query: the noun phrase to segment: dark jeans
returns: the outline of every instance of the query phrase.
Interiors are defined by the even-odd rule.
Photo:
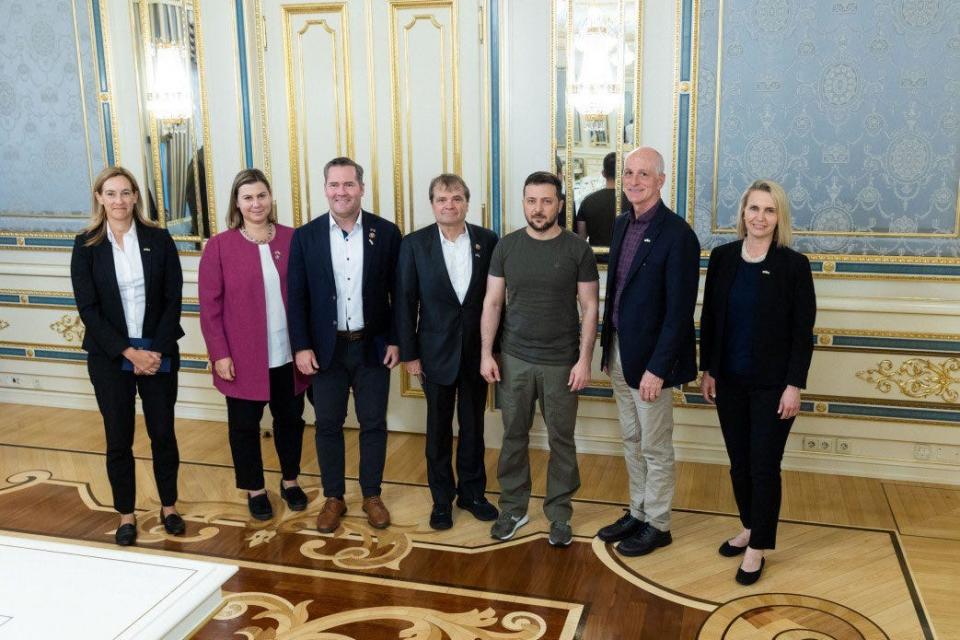
[[[273,419],[273,437],[284,480],[295,480],[299,476],[304,424],[302,417],[304,406],[304,394],[294,395],[293,363],[278,366],[269,370],[270,401],[250,400],[227,397],[229,439],[235,471],[237,489],[256,491],[264,488],[263,466],[260,439],[260,423],[264,409],[268,403]]]
[[[427,462],[428,483],[435,504],[450,504],[457,495],[470,500],[483,497],[486,485],[486,478],[484,462],[484,424],[483,419],[487,394],[487,383],[476,373],[466,374],[462,372],[453,385],[434,384],[427,378],[422,385],[427,401],[427,433],[425,450]],[[451,462],[452,456],[453,422],[455,407],[459,426],[455,480]]]
[[[777,410],[784,387],[765,387],[718,379],[716,402],[719,420],[731,465],[730,473],[735,497],[743,526],[751,530],[750,547],[756,549],[775,549],[777,526],[781,502],[781,485],[780,466],[785,446],[794,418],[780,420]]]
[[[88,370],[105,427],[107,472],[113,493],[114,507],[119,513],[132,513],[135,509],[136,496],[135,475],[135,462],[132,450],[135,428],[135,397],[139,393],[142,403],[147,432],[151,441],[154,474],[160,501],[163,506],[173,506],[177,500],[177,482],[179,455],[175,432],[174,408],[178,390],[178,372],[138,376],[129,371],[121,371],[122,358],[113,359],[89,354],[87,361]]]
[[[380,496],[387,441],[386,413],[390,379],[390,370],[381,364],[371,365],[364,362],[364,340],[348,342],[338,337],[330,367],[315,374],[313,382],[313,400],[316,412],[316,446],[325,497],[339,497],[345,494],[345,463],[343,427],[346,417],[349,392],[353,391],[355,408],[360,427],[359,443],[360,447],[359,476],[363,497]]]

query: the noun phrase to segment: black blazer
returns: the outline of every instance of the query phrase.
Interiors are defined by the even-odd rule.
[[[292,352],[308,349],[314,350],[321,371],[330,366],[336,344],[337,322],[336,287],[330,248],[330,212],[296,229],[292,237],[287,277],[288,283],[287,313]],[[362,211],[360,221],[363,228],[363,277],[362,288],[364,323],[365,360],[370,365],[382,363],[387,346],[396,344],[393,326],[392,302],[394,295],[395,273],[401,238],[399,228],[391,222],[367,211]]]
[[[772,386],[791,385],[805,389],[813,351],[813,331],[816,313],[816,298],[810,265],[806,256],[791,249],[773,244],[762,266],[752,344],[759,380]],[[716,247],[711,253],[706,278],[704,299],[701,316],[700,353],[700,369],[717,378],[722,364],[728,298],[741,258],[742,240]]]
[[[498,239],[494,232],[467,223],[472,259],[472,273],[468,289],[462,305],[455,292],[445,264],[438,225],[432,224],[405,237],[401,244],[397,274],[395,314],[401,361],[420,359],[427,380],[442,385],[453,385],[461,371],[479,377],[480,361],[480,324],[490,260]]]
[[[629,269],[619,303],[619,348],[624,378],[630,387],[637,388],[644,371],[648,370],[664,380],[664,387],[676,386],[696,378],[696,336],[693,318],[698,290],[700,247],[697,237],[685,220],[677,215],[661,201],[646,231]],[[601,338],[601,367],[607,367],[613,331],[613,301],[617,284],[617,269],[626,228],[634,212],[628,211],[618,216],[614,226],[610,254]]]
[[[105,238],[99,245],[83,246],[89,235],[84,233],[76,236],[71,261],[71,275],[75,301],[85,330],[82,346],[89,354],[117,358],[130,344],[121,297],[116,277],[112,244]],[[137,235],[143,267],[145,286],[145,307],[142,336],[153,340],[151,349],[171,358],[171,371],[179,367],[178,339],[184,335],[180,322],[183,283],[181,265],[174,241],[165,229],[145,226],[137,223]]]

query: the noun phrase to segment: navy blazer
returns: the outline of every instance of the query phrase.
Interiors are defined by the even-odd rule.
[[[646,231],[629,269],[619,303],[618,343],[624,378],[630,387],[637,388],[644,371],[648,370],[664,380],[664,387],[676,386],[696,379],[696,339],[693,317],[697,296],[699,276],[700,245],[696,235],[687,223],[661,201]],[[617,284],[617,268],[626,229],[633,212],[627,211],[616,218],[611,244],[601,339],[601,366],[606,367],[609,361],[609,351],[613,330],[613,301]]]
[[[445,263],[438,225],[432,224],[405,237],[401,245],[397,272],[396,325],[401,362],[420,359],[426,379],[441,385],[453,385],[461,372],[479,378],[480,360],[480,323],[491,255],[499,239],[494,232],[471,224],[467,224],[472,260],[472,274],[467,292],[461,305],[452,284]]]
[[[130,343],[121,297],[116,276],[112,245],[106,237],[98,245],[84,246],[90,234],[82,233],[76,236],[71,261],[71,277],[75,300],[85,331],[82,348],[92,355],[119,358]],[[151,349],[171,358],[171,370],[176,371],[179,365],[178,339],[184,335],[180,322],[183,283],[181,265],[174,241],[165,229],[137,224],[136,232],[143,266],[145,289],[145,305],[142,337],[152,339]]]
[[[789,385],[805,388],[813,351],[813,331],[816,313],[815,291],[809,261],[804,255],[789,248],[772,245],[762,267],[755,312],[756,322],[752,337],[752,350],[755,355],[756,377],[760,383],[778,387]],[[700,368],[718,379],[723,360],[729,294],[741,259],[742,240],[716,247],[711,253],[706,279],[703,307],[701,315]]]
[[[321,371],[330,366],[336,344],[337,322],[337,295],[330,248],[330,216],[329,212],[295,230],[291,242],[288,270],[288,287],[287,310],[291,347],[294,353],[307,349],[313,350]],[[393,329],[392,301],[394,296],[395,271],[401,239],[399,228],[393,223],[367,211],[361,211],[360,222],[363,228],[363,272],[362,293],[363,299],[365,358],[370,365],[382,363],[387,346],[397,344]]]

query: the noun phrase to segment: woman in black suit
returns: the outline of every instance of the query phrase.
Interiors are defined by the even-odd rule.
[[[174,406],[177,398],[179,358],[177,341],[184,333],[180,325],[182,272],[175,244],[169,234],[144,217],[139,189],[133,174],[121,167],[108,167],[97,176],[94,187],[91,223],[76,237],[71,262],[71,274],[75,300],[85,328],[83,347],[88,353],[87,364],[106,432],[107,470],[115,506],[121,517],[115,538],[118,545],[133,545],[137,535],[135,507],[135,463],[132,451],[135,421],[135,397],[139,391],[151,444],[154,474],[162,507],[160,517],[168,534],[181,535],[186,526],[176,509],[179,457],[174,428]]]
[[[741,198],[737,229],[740,240],[713,249],[707,272],[701,323],[700,368],[704,373],[701,388],[704,399],[715,404],[731,465],[731,479],[743,529],[738,535],[720,545],[719,554],[730,557],[745,554],[736,576],[737,583],[751,584],[759,580],[764,564],[764,549],[774,549],[781,498],[780,465],[788,435],[800,407],[800,391],[804,388],[812,355],[816,301],[810,265],[805,256],[789,248],[791,233],[789,202],[783,188],[771,180],[759,180],[750,185]]]

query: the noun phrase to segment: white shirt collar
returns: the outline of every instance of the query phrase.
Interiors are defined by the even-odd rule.
[[[137,223],[133,222],[127,232],[123,234],[125,239],[130,239],[132,238],[135,242],[138,239],[136,229],[136,224]],[[106,224],[107,228],[107,236],[108,240],[111,244],[116,245],[116,238],[109,224]]]
[[[358,231],[358,229],[362,229],[362,210],[357,218],[353,228],[347,235],[352,235]],[[331,231],[336,230],[342,233],[342,228],[339,227],[334,216],[331,211],[329,214],[330,222],[330,227]]]
[[[437,226],[439,235],[440,233],[441,244],[445,243],[449,245],[457,245],[465,241],[468,241],[469,239],[468,231],[466,226],[464,226],[464,230],[453,242],[447,239],[439,225]]]

